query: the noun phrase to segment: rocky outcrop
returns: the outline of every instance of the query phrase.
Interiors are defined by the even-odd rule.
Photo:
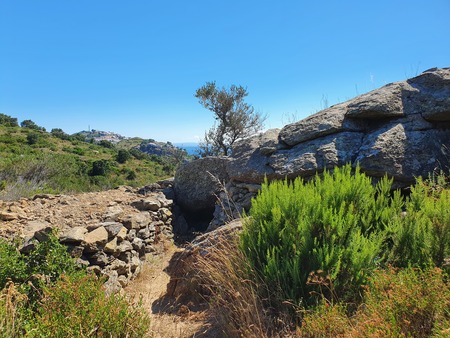
[[[270,180],[299,177],[308,178],[324,170],[349,163],[353,166],[359,165],[362,171],[371,176],[377,178],[387,175],[394,178],[395,187],[405,187],[413,183],[417,176],[427,177],[429,173],[441,170],[448,170],[450,166],[450,68],[438,69],[434,68],[408,80],[390,84],[343,103],[335,105],[297,122],[287,125],[280,130],[274,129],[238,142],[233,149],[233,153],[227,164],[226,172],[229,177],[226,184],[227,193],[221,193],[221,201],[217,204],[211,229],[237,215],[244,209],[248,209],[256,187],[263,182],[265,177]],[[196,173],[197,178],[205,174],[200,165]]]
[[[190,212],[200,212],[213,209],[218,195],[223,189],[223,183],[229,180],[229,178],[226,167],[230,159],[218,157],[207,157],[181,165],[178,169],[175,176],[174,186],[176,201],[181,208]]]

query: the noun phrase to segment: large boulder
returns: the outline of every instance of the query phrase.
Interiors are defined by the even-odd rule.
[[[252,188],[267,180],[301,177],[307,178],[319,172],[349,163],[355,167],[359,165],[362,171],[371,176],[377,178],[387,175],[393,178],[396,187],[407,187],[419,176],[426,177],[433,172],[450,169],[450,68],[438,69],[434,68],[408,80],[389,84],[348,101],[335,105],[297,122],[284,126],[281,130],[275,129],[236,142],[229,160],[219,165],[206,159],[193,162],[178,172],[174,182],[185,180],[182,186],[187,187],[186,194],[179,194],[179,202],[194,208],[211,206],[215,199],[210,197],[218,195],[216,181],[202,182],[200,178],[207,177],[212,165],[220,169],[222,179],[227,180],[226,193],[220,193],[221,199],[214,212],[215,218],[208,229],[212,229],[227,219],[249,209],[252,197],[256,195]],[[199,180],[202,194],[197,193]],[[189,184],[186,180],[192,180]]]
[[[388,175],[396,180],[397,186],[405,186],[411,184],[417,176],[427,176],[432,171],[449,168],[450,153],[450,68],[429,70],[412,79],[390,84],[348,101],[328,108],[302,120],[288,125],[279,131],[278,142],[271,145],[272,153],[261,154],[263,147],[258,136],[243,141],[246,145],[238,144],[237,151],[233,151],[233,160],[229,166],[230,181],[260,183],[264,178],[307,177],[321,171],[345,164],[360,165],[361,169],[369,175],[377,177]],[[260,147],[251,146],[255,144]]]
[[[235,143],[232,154],[233,160],[228,162],[227,171],[229,176],[244,182],[261,182],[265,176],[270,177],[274,174],[274,169],[269,166],[269,159],[271,155],[275,153],[278,149],[283,148],[278,142],[279,133],[280,129],[270,129],[264,133],[253,136],[239,141]]]
[[[175,199],[177,203],[183,210],[191,213],[198,212],[202,212],[208,210],[213,210],[218,196],[223,189],[224,183],[230,179],[226,169],[230,158],[222,157],[208,157],[185,163],[179,167],[176,173],[174,183],[175,195]]]

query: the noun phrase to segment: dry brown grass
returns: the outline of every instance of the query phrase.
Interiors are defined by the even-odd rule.
[[[27,297],[18,291],[16,287],[13,282],[8,282],[3,290],[0,291],[0,336],[3,337],[11,337],[9,338],[21,337],[22,315],[20,311],[24,304],[27,300]]]
[[[254,275],[249,267],[244,264],[244,257],[237,247],[237,236],[231,238],[227,235],[209,249],[207,254],[200,257],[197,264],[200,282],[204,288],[209,291],[209,300],[210,304],[209,315],[212,322],[218,329],[223,337],[283,337],[291,335],[291,331],[281,316],[273,316],[270,309],[264,307],[264,301],[259,295],[258,291],[262,286],[256,283]]]

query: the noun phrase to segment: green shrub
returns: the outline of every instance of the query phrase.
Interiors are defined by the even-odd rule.
[[[61,244],[55,234],[49,234],[48,238],[42,242],[37,242],[34,249],[28,254],[22,254],[17,250],[17,245],[1,240],[0,243],[0,289],[4,288],[7,282],[10,280],[15,283],[21,285],[21,288],[28,296],[33,301],[39,298],[42,286],[48,283],[52,283],[56,281],[60,275],[73,273],[80,269],[67,251],[67,248]]]
[[[116,157],[117,162],[124,164],[128,159],[129,160],[131,156],[130,152],[124,149],[120,149]]]
[[[365,295],[365,306],[361,308],[356,315],[357,322],[354,329],[360,337],[374,336],[385,337],[447,337],[450,326],[450,283],[444,281],[444,277],[441,270],[437,269],[422,270],[408,268],[397,272],[393,269],[377,272],[371,280]]]
[[[430,266],[444,267],[444,263],[445,258],[450,256],[450,190],[440,188],[435,184],[438,180],[442,180],[443,176],[439,176],[436,180],[424,182],[419,178],[417,182],[411,189],[411,193],[405,204],[405,211],[401,218],[397,218],[392,222],[390,231],[388,235],[388,239],[392,244],[387,253],[387,263],[399,267],[406,267],[411,266],[424,268]]]
[[[111,142],[106,140],[102,140],[97,144],[105,148],[107,148],[111,149],[115,148],[115,145]]]
[[[135,180],[137,177],[137,175],[135,171],[131,169],[130,168],[127,172],[126,179],[132,181],[130,180]]]
[[[364,284],[371,271],[379,264],[384,238],[384,229],[395,215],[400,213],[401,204],[397,196],[394,203],[389,204],[390,182],[385,178],[375,187],[371,184],[371,180],[357,170],[352,176],[350,165],[340,169],[336,168],[332,174],[325,172],[322,177],[317,176],[315,180],[305,183],[300,177],[291,183],[286,181],[264,184],[259,195],[253,200],[250,218],[246,218],[241,236],[241,248],[251,263],[261,275],[266,284],[272,286],[279,301],[290,300],[297,304],[311,305],[317,301],[317,295],[324,295],[328,298],[353,298],[358,295],[360,286]]]
[[[17,118],[12,118],[11,116],[1,113],[0,114],[0,125],[2,125],[10,127],[16,127],[18,126],[18,122]]]
[[[39,135],[36,133],[29,133],[27,136],[27,143],[30,145],[34,145],[34,144],[38,143],[39,139]]]
[[[107,297],[102,287],[104,280],[99,280],[78,267],[54,234],[50,234],[46,241],[36,243],[36,247],[28,254],[21,254],[13,244],[5,241],[0,241],[0,288],[4,289],[0,293],[0,337],[84,337],[94,335],[98,337],[142,337],[148,331],[149,319],[140,304],[131,304],[123,297],[116,295]]]
[[[63,140],[67,140],[69,139],[69,135],[64,132],[61,128],[54,128],[51,130],[51,134],[56,137]]]
[[[26,128],[39,131],[44,131],[45,133],[45,128],[39,126],[34,122],[33,121],[28,119],[21,122],[21,124],[20,124],[22,128]]]
[[[16,246],[10,243],[3,239],[0,239],[0,290],[4,288],[9,280],[10,280],[16,283],[22,283],[28,277],[26,263],[24,257],[21,255]]]
[[[104,281],[91,275],[72,274],[74,275],[63,276],[54,286],[46,287],[37,314],[32,323],[33,329],[29,331],[30,337],[85,337],[89,336],[102,337],[143,337],[149,329],[149,318],[139,303],[131,306],[124,297],[117,295],[106,296],[102,286]]]
[[[99,161],[94,161],[92,164],[92,168],[89,174],[92,176],[106,176],[110,169],[110,165],[109,161],[105,160],[97,160]]]
[[[306,183],[300,180],[265,183],[252,204],[251,217],[245,219],[240,246],[251,265],[260,274],[266,285],[270,285],[277,301],[275,305],[281,307],[282,301],[289,300],[307,306],[315,303],[323,297],[330,300],[348,300],[357,301],[360,297],[361,286],[365,284],[375,268],[390,265],[401,267],[427,267],[433,264],[443,267],[445,258],[450,255],[450,202],[449,191],[430,186],[419,180],[408,198],[403,198],[399,191],[391,192],[391,181],[384,177],[375,187],[369,178],[359,172],[358,167],[352,175],[352,168],[348,165],[342,168],[336,168],[331,175],[327,172]]]

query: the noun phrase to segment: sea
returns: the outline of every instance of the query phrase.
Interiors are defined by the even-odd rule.
[[[198,143],[174,143],[174,146],[183,149],[187,151],[188,155],[198,155],[198,153],[200,149]]]

